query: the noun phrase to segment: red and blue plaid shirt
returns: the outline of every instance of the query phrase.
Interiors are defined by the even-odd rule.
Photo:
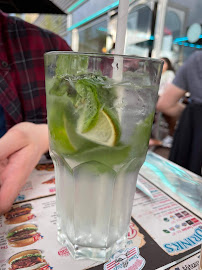
[[[47,118],[46,109],[45,82],[44,59],[44,53],[46,52],[55,50],[66,51],[71,49],[65,41],[57,35],[49,31],[37,27],[18,18],[8,16],[8,15],[0,11],[0,104],[3,108],[6,122],[6,128],[8,129],[17,123],[24,121],[36,123],[45,123]]]

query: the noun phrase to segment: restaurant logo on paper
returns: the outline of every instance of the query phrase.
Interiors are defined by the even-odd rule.
[[[130,224],[127,238],[128,238],[127,245],[128,249],[130,247],[138,246],[136,247],[140,248],[146,244],[146,243],[144,239],[144,235],[139,232],[139,229],[131,220]]]
[[[139,248],[137,247],[133,247],[125,250],[121,250],[114,254],[109,261],[105,264],[104,265],[104,270],[119,270],[123,269],[128,270],[140,270],[144,268],[145,262],[144,258],[139,255]]]

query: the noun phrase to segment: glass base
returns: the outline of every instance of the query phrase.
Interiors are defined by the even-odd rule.
[[[127,233],[120,239],[115,242],[112,246],[105,248],[97,248],[89,247],[73,244],[70,241],[64,234],[59,231],[57,237],[58,240],[62,245],[67,247],[72,257],[77,260],[82,259],[89,259],[97,261],[104,262],[108,260],[116,251],[127,248],[126,247],[127,239]]]

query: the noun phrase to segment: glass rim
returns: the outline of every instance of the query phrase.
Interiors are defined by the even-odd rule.
[[[122,57],[124,59],[137,59],[147,61],[156,62],[160,64],[162,64],[164,61],[160,59],[148,57],[143,57],[135,55],[127,55],[115,54],[105,53],[83,52],[65,51],[51,51],[44,53],[44,56],[48,55],[67,54],[71,54],[84,56],[101,57],[112,57],[110,58],[118,57]]]

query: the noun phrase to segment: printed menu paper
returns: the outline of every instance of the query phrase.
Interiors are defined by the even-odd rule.
[[[43,159],[42,162],[38,164],[32,172],[23,188],[22,189],[19,194],[15,201],[16,202],[26,201],[29,200],[54,194],[55,194],[56,190],[55,185],[55,177],[54,166],[52,162],[51,161],[43,163]]]
[[[117,256],[120,257],[126,256],[128,261],[128,267],[138,270],[143,268],[146,270],[151,270],[152,265],[148,263],[150,254],[147,250],[155,246],[159,246],[164,254],[165,251],[167,258],[164,265],[159,261],[158,265],[163,266],[170,262],[170,258],[175,255],[183,257],[183,253],[195,247],[199,246],[202,242],[202,224],[201,219],[179,203],[174,200],[149,181],[139,175],[138,179],[152,194],[155,199],[152,199],[137,189],[133,204],[132,215],[137,224],[131,221],[128,233],[128,240],[126,250],[120,251],[113,255],[111,259],[103,265],[99,262],[95,262],[90,260],[74,260],[70,255],[68,249],[60,244],[57,240],[56,229],[55,180],[54,167],[51,161],[48,162],[41,160],[30,176],[26,184],[21,191],[15,203],[10,211],[4,215],[0,217],[0,270],[27,269],[57,269],[61,270],[66,269],[77,270],[92,269],[98,267],[114,270],[117,265]],[[119,263],[119,269],[126,269],[123,263]],[[179,264],[178,268],[181,270],[184,266]],[[138,265],[139,263],[139,268],[133,268]],[[129,258],[126,254],[130,254]],[[29,268],[31,264],[33,268]]]
[[[57,240],[56,231],[56,219],[55,196],[51,196],[31,201],[31,211],[32,219],[23,222],[23,218],[14,224],[14,222],[8,223],[5,216],[0,216],[0,270],[14,269],[18,269],[18,268],[11,268],[13,263],[18,265],[15,267],[25,268],[34,264],[44,270],[47,269],[66,269],[67,264],[69,269],[80,270],[95,265],[95,262],[89,260],[75,261],[70,255],[66,247],[62,247]],[[28,231],[27,233],[20,237],[19,233],[23,231],[23,229]],[[17,240],[13,232],[19,232]],[[27,203],[18,204],[19,207]]]
[[[9,212],[2,216],[0,216],[0,270],[15,269],[26,269],[34,264],[34,267],[40,267],[41,270],[50,269],[67,269],[67,264],[69,269],[79,270],[89,268],[101,264],[98,262],[94,262],[90,260],[75,260],[71,257],[67,248],[62,246],[57,240],[56,229],[56,208],[55,195],[53,196],[45,197],[27,202],[16,204],[13,207]],[[144,236],[139,231],[138,227],[132,222],[131,222],[129,227],[127,248],[134,249],[134,247],[141,247],[145,245]],[[11,268],[13,264],[14,268]]]
[[[172,267],[168,270],[199,270],[199,260],[200,254],[198,254],[178,264],[173,267]]]
[[[146,196],[142,196],[142,192],[136,191],[134,202],[133,206],[132,215],[135,219],[147,232],[161,248],[165,250],[169,255],[176,255],[184,252],[191,249],[196,246],[200,245],[202,242],[202,223],[201,219],[193,214],[159,189],[144,178],[139,175],[139,180],[149,189],[155,199],[153,200]]]

